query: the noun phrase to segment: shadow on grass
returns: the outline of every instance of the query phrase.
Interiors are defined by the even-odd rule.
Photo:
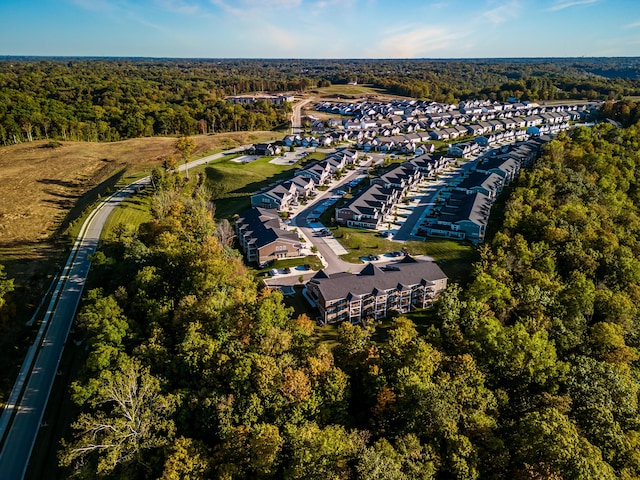
[[[77,188],[81,186],[78,182],[73,181],[69,181],[57,179],[40,179],[36,182],[46,185],[54,185],[66,188],[72,189]]]
[[[81,218],[86,211],[88,207],[95,203],[99,199],[113,192],[127,170],[123,168],[93,188],[82,196],[73,206],[66,215],[51,237],[55,241],[59,241],[68,231],[73,222]],[[69,240],[73,240],[71,237]]]

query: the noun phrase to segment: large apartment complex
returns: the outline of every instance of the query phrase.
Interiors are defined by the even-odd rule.
[[[359,323],[367,319],[379,319],[387,316],[390,311],[405,313],[415,309],[427,307],[447,288],[447,277],[435,262],[419,260],[406,256],[400,261],[381,268],[370,263],[358,274],[342,273],[328,275],[323,271],[318,272],[307,284],[307,293],[319,309],[321,322],[325,324],[346,321],[353,323]]]

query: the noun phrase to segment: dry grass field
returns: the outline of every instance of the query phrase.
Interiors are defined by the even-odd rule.
[[[352,85],[337,84],[327,87],[321,87],[312,90],[309,92],[320,100],[327,101],[336,101],[341,102],[362,99],[363,96],[373,100],[380,101],[387,101],[395,99],[402,99],[409,98],[389,93],[384,89],[372,87],[371,85],[364,84]]]
[[[52,259],[57,260],[60,251],[66,246],[62,235],[69,224],[97,199],[120,184],[126,183],[127,178],[146,174],[155,166],[161,164],[163,157],[174,153],[175,138],[158,138],[135,139],[110,143],[60,142],[60,146],[51,149],[46,141],[27,143],[0,148],[0,263],[5,265],[9,276],[17,279],[18,286],[28,284],[47,272],[51,266],[45,264]],[[274,139],[282,136],[273,132],[241,132],[194,137],[198,145],[194,155],[202,156],[244,144]]]

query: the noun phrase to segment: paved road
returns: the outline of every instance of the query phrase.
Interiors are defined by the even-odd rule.
[[[0,455],[0,480],[22,480],[26,473],[30,456],[35,443],[73,319],[82,294],[91,263],[89,257],[96,250],[104,224],[112,211],[123,200],[151,181],[146,177],[131,184],[100,203],[86,220],[75,243],[66,266],[59,278],[44,321],[34,343],[30,349],[0,421],[0,440],[3,440]],[[225,153],[220,153],[199,159],[189,163],[189,168],[223,157]],[[244,146],[225,152],[230,153],[245,150],[249,146]],[[183,171],[187,166],[181,165],[178,170]]]
[[[325,237],[317,235],[308,218],[317,209],[317,205],[322,201],[332,196],[336,190],[340,190],[343,185],[352,180],[366,176],[366,166],[361,166],[351,171],[347,170],[348,174],[343,177],[340,182],[334,185],[328,190],[320,194],[302,210],[292,218],[292,225],[299,227],[312,244],[317,247],[318,251],[326,261],[328,266],[324,269],[326,273],[350,272],[355,273],[359,272],[365,265],[349,263],[339,258],[335,251]],[[335,208],[331,206],[328,208]]]
[[[301,101],[293,106],[292,119],[292,134],[301,134],[302,132],[301,111],[302,107],[315,100],[313,97]]]
[[[81,235],[70,255],[71,261],[67,275],[61,276],[58,282],[59,294],[56,305],[44,334],[22,397],[14,412],[13,421],[6,436],[0,456],[0,475],[3,480],[22,479],[25,475],[33,446],[35,442],[66,341],[86,280],[90,265],[89,255],[95,252],[104,223],[111,212],[122,200],[136,191],[136,186],[131,185],[103,202],[85,222]]]

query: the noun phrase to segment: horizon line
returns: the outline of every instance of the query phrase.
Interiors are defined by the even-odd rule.
[[[504,60],[535,60],[552,59],[556,60],[575,59],[640,59],[640,56],[534,56],[504,57],[182,57],[160,56],[118,55],[38,55],[0,54],[0,59],[125,59],[174,60],[215,60],[219,61],[240,60],[248,60],[273,61],[277,60],[302,61],[423,61],[427,60],[434,61]]]

